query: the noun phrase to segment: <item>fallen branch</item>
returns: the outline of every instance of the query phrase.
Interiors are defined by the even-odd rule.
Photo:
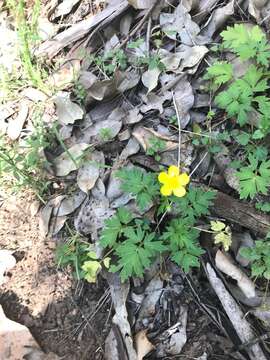
[[[228,195],[218,191],[212,207],[212,213],[231,222],[236,223],[257,233],[264,236],[269,232],[270,228],[270,216],[262,213],[258,211],[251,205],[245,202],[237,200],[232,197]]]
[[[251,360],[266,360],[262,350],[258,343],[252,344],[252,340],[256,337],[252,330],[251,326],[245,318],[244,314],[241,309],[226,289],[221,280],[217,276],[215,272],[209,263],[206,264],[207,275],[212,286],[221,303],[237,334],[242,343],[242,344],[246,343],[250,344],[245,348]]]
[[[88,19],[79,22],[75,24],[66,30],[58,34],[51,40],[46,41],[41,45],[37,51],[36,56],[47,56],[51,58],[57,54],[61,50],[67,46],[78,40],[87,34],[93,28],[101,23],[104,25],[109,21],[111,22],[113,18],[115,18],[124,12],[129,6],[127,0],[122,0],[111,6],[106,7],[104,10]]]

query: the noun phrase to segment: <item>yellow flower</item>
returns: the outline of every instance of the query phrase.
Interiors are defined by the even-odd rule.
[[[169,196],[173,194],[174,195],[178,197],[182,197],[185,196],[186,192],[185,186],[189,183],[190,179],[187,173],[184,173],[180,174],[179,168],[173,165],[169,167],[168,172],[161,172],[158,177],[159,182],[163,185],[160,190],[161,194],[164,196]]]

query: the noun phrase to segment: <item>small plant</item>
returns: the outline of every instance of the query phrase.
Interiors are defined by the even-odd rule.
[[[50,184],[50,182],[45,173],[44,170],[47,164],[47,160],[42,154],[44,150],[52,143],[53,139],[52,135],[40,120],[42,112],[39,108],[33,114],[33,120],[34,128],[33,132],[24,139],[14,143],[10,143],[4,135],[0,139],[0,173],[2,177],[2,183],[5,183],[9,176],[8,182],[12,184],[15,190],[17,190],[23,187],[34,189],[41,200],[46,193]]]
[[[101,128],[99,131],[99,136],[102,141],[108,141],[112,140],[113,136],[112,134],[112,130],[109,128]]]
[[[249,29],[243,24],[237,24],[233,27],[229,27],[221,33],[223,40],[221,49],[227,49],[235,53],[241,61],[253,60],[255,63],[248,66],[247,70],[242,77],[235,79],[233,73],[234,69],[231,63],[223,61],[218,61],[208,68],[205,78],[212,80],[213,90],[215,91],[222,85],[227,87],[214,98],[217,106],[225,110],[230,118],[236,118],[238,123],[241,127],[247,124],[248,120],[248,114],[254,110],[258,111],[260,118],[258,128],[253,135],[253,139],[260,139],[267,135],[270,129],[269,117],[270,103],[270,99],[265,94],[269,88],[268,82],[269,76],[267,69],[269,65],[270,53],[270,46],[267,41],[266,36],[257,25]]]
[[[103,263],[104,267],[108,269],[110,265],[110,260],[112,260],[108,257],[102,258],[104,259],[99,260],[95,252],[96,251],[90,251],[86,253],[87,257],[87,260],[85,260],[81,267],[81,268],[84,272],[82,277],[90,283],[95,283],[97,278],[98,273],[100,272],[102,268]]]
[[[19,43],[19,49],[22,66],[24,71],[24,75],[27,79],[31,81],[34,86],[36,86],[42,90],[47,90],[43,80],[44,76],[47,76],[41,70],[39,65],[34,61],[32,48],[37,42],[39,40],[37,32],[37,26],[40,9],[40,0],[35,0],[34,5],[32,11],[32,15],[31,20],[27,19],[26,12],[26,5],[24,0],[15,1],[13,0],[8,0],[7,5],[15,20]]]
[[[85,273],[82,268],[84,262],[88,260],[88,254],[90,250],[89,246],[91,245],[82,239],[78,234],[71,233],[69,238],[67,242],[59,245],[56,249],[56,261],[59,267],[62,268],[69,266],[72,268],[74,277],[78,280],[84,278]]]
[[[75,81],[74,84],[73,91],[76,98],[80,104],[84,104],[85,98],[86,100],[87,92],[83,85],[81,84],[77,81]]]
[[[183,268],[184,272],[188,273],[191,267],[199,267],[199,256],[203,254],[204,252],[200,246],[198,241],[199,233],[197,229],[193,228],[194,224],[190,220],[189,218],[172,219],[161,237],[165,243],[166,243],[171,254],[171,259],[177,264]]]
[[[217,244],[221,243],[222,244],[225,251],[228,251],[232,243],[232,236],[230,227],[220,221],[210,221],[211,229],[214,233],[214,243]]]
[[[118,171],[117,176],[122,181],[122,188],[125,192],[133,194],[140,209],[148,209],[151,205],[163,220],[167,212],[173,210],[174,218],[168,221],[163,230],[158,231],[158,226],[154,226],[147,219],[139,219],[125,208],[120,208],[115,215],[106,221],[100,237],[100,245],[112,253],[109,271],[115,272],[119,271],[122,282],[132,276],[142,276],[144,272],[159,255],[168,254],[172,260],[187,272],[193,267],[199,267],[199,256],[203,253],[198,240],[200,231],[195,226],[197,220],[202,216],[208,214],[209,208],[214,197],[214,193],[191,187],[187,193],[185,188],[189,181],[189,176],[185,173],[180,174],[179,169],[175,166],[170,166],[167,172],[161,172],[158,177],[164,185],[160,188],[156,174],[147,173],[137,168],[123,169]],[[164,192],[162,188],[164,186],[169,189]]]
[[[112,50],[108,51],[102,55],[92,55],[88,56],[89,61],[93,63],[100,72],[107,77],[109,77],[113,75],[116,70],[116,69],[125,70],[127,67],[127,57],[122,49],[114,49],[116,50]]]
[[[247,259],[251,261],[251,266],[252,276],[257,277],[263,277],[268,280],[270,280],[270,244],[269,239],[265,239],[267,240],[259,240],[255,241],[255,246],[251,248],[246,247],[241,249],[241,255]]]
[[[147,155],[154,156],[154,157],[156,161],[160,161],[161,158],[159,154],[160,153],[165,150],[166,146],[166,144],[163,140],[154,136],[149,139],[149,146],[146,152]]]

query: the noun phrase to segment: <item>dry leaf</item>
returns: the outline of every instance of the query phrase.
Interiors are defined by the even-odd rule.
[[[179,4],[173,13],[161,13],[160,18],[160,24],[162,29],[167,37],[171,38],[172,40],[176,40],[178,34],[180,38],[182,43],[188,45],[192,45],[196,42],[196,38],[200,31],[199,26],[192,20],[190,15],[185,7],[181,4]]]
[[[178,83],[175,89],[175,101],[178,111],[180,119],[181,127],[183,129],[187,126],[190,120],[190,116],[189,111],[192,107],[194,103],[194,97],[192,88],[189,82],[184,78],[178,82]]]
[[[126,146],[121,153],[119,158],[122,160],[126,160],[128,157],[137,153],[140,151],[140,145],[136,139],[132,137],[128,142]]]
[[[39,16],[38,21],[38,27],[37,29],[40,40],[45,41],[49,39],[53,36],[54,36],[57,30],[57,24],[55,24],[49,21],[47,17],[45,17]]]
[[[21,94],[29,99],[34,102],[40,102],[38,101],[44,102],[47,100],[48,96],[41,91],[37,89],[30,87],[24,89],[23,90],[21,93]]]
[[[144,151],[147,151],[151,145],[150,139],[154,137],[156,137],[164,141],[165,142],[165,146],[163,151],[176,149],[179,145],[175,142],[172,142],[167,136],[163,136],[161,135],[157,132],[151,129],[144,127],[137,126],[134,130],[132,134],[140,144],[143,147]]]
[[[144,85],[144,86],[148,88],[148,93],[152,91],[158,84],[158,81],[161,70],[157,68],[153,68],[153,69],[148,70],[142,74],[142,81]]]
[[[40,210],[39,221],[39,230],[42,237],[44,237],[48,234],[49,230],[49,225],[53,209],[61,204],[61,202],[65,197],[64,195],[60,195],[48,201],[48,203]]]
[[[7,133],[7,134],[11,140],[15,140],[19,138],[20,135],[23,128],[23,126],[28,116],[29,109],[28,102],[24,101],[21,101],[19,111],[17,117],[14,119],[10,119],[8,124]]]
[[[70,98],[70,93],[66,92],[59,92],[54,98],[53,100],[56,105],[56,110],[59,122],[64,125],[72,124],[77,120],[79,120],[83,118],[84,112],[82,108],[77,104],[71,101]]]
[[[115,80],[116,90],[122,93],[125,91],[130,89],[134,87],[139,83],[140,79],[140,74],[138,71],[134,70],[133,70],[122,72],[118,70],[117,70],[115,74]]]
[[[68,86],[71,85],[78,76],[80,69],[80,61],[76,59],[76,60],[69,61],[64,64],[60,69],[49,77],[48,81],[51,86],[56,87],[60,89],[63,89]]]
[[[164,95],[159,96],[153,93],[151,93],[146,96],[147,95],[141,95],[142,99],[145,104],[140,107],[140,111],[143,113],[147,112],[147,111],[156,109],[157,110],[161,113],[163,113],[164,109],[163,107],[163,103],[167,100],[171,99],[172,94],[168,91],[163,94]]]
[[[55,168],[55,172],[56,176],[65,176],[69,174],[72,171],[76,170],[79,166],[79,158],[83,155],[84,151],[91,145],[84,143],[80,143],[74,145],[68,149],[68,154],[65,150],[61,155],[54,159],[53,164]]]
[[[216,254],[215,261],[217,268],[227,275],[236,280],[239,287],[248,299],[256,296],[255,288],[255,284],[247,277],[247,275],[234,265],[231,261],[228,256],[224,254],[219,250],[218,250]]]
[[[100,173],[100,167],[104,165],[105,159],[104,161],[104,156],[102,152],[94,151],[86,158],[83,164],[80,168],[77,175],[77,182],[79,187],[82,191],[86,193],[94,187]]]
[[[53,215],[55,216],[59,216],[60,217],[68,215],[74,212],[82,203],[85,199],[86,198],[86,194],[82,191],[78,191],[73,194],[69,196],[68,195],[63,198],[59,206],[55,207],[53,211]]]
[[[202,29],[200,33],[200,38],[202,35],[202,37],[206,43],[210,41],[212,37],[218,29],[222,28],[228,19],[228,18],[234,14],[234,6],[235,0],[231,0],[227,5],[218,8],[213,11],[209,19],[206,24]]]
[[[57,235],[60,230],[64,227],[65,223],[68,218],[68,216],[58,216],[52,220],[50,226],[49,233],[52,237],[53,236]]]
[[[143,360],[144,356],[145,356],[155,348],[153,344],[149,341],[146,334],[147,334],[147,330],[142,330],[136,334],[135,337],[135,341],[137,353],[137,360]]]
[[[129,111],[124,119],[125,123],[128,124],[134,124],[142,120],[143,116],[142,113],[141,115],[138,108],[133,108],[135,109],[129,110]]]
[[[209,50],[206,46],[199,46],[197,45],[193,46],[189,46],[182,44],[177,48],[177,53],[179,52],[181,55],[182,60],[179,68],[177,72],[180,72],[187,68],[192,68],[198,65],[204,57]],[[191,72],[189,69],[189,73]]]

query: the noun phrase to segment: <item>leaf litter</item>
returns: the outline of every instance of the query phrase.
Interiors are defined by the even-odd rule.
[[[147,216],[152,222],[156,221],[151,214],[152,203],[143,212],[135,205],[134,196],[124,193],[116,174],[119,169],[132,169],[135,165],[146,172],[179,162],[188,173],[201,166],[207,166],[202,176],[197,176],[195,182],[219,184],[219,189],[232,195],[231,190],[239,191],[239,180],[236,175],[237,171],[228,165],[228,159],[220,149],[213,153],[207,151],[207,165],[203,164],[202,150],[205,145],[202,139],[210,139],[223,130],[224,117],[218,118],[219,114],[207,90],[207,84],[203,77],[204,72],[215,56],[212,46],[220,41],[219,35],[228,23],[250,20],[245,14],[250,13],[251,19],[269,30],[269,3],[259,1],[182,1],[173,5],[163,1],[146,0],[114,1],[95,15],[78,20],[67,28],[61,27],[56,35],[51,19],[57,24],[67,21],[69,15],[81,2],[65,0],[55,5],[45,29],[46,34],[37,52],[52,59],[64,49],[68,52],[58,55],[58,59],[66,56],[67,62],[51,75],[49,83],[61,89],[52,99],[55,105],[54,123],[58,126],[61,139],[56,149],[47,149],[50,153],[48,157],[53,166],[56,187],[62,193],[50,199],[40,211],[40,229],[43,237],[50,233],[56,238],[67,223],[73,222],[77,232],[87,236],[89,241],[97,247],[100,234],[107,220],[122,206],[134,211],[137,217]],[[202,350],[186,352],[191,342],[189,327],[193,321],[199,321],[192,311],[193,298],[183,288],[190,288],[191,293],[195,291],[198,309],[209,307],[199,300],[204,291],[193,273],[186,277],[166,261],[149,279],[135,279],[130,283],[121,284],[118,275],[100,271],[109,283],[115,312],[112,329],[106,340],[107,358],[114,352],[119,359],[142,359],[149,354],[150,358],[165,358],[169,356],[186,356],[207,357]],[[247,225],[245,229],[238,226],[232,233],[236,264],[220,250],[210,254],[211,262],[204,266],[209,282],[221,303],[217,305],[214,301],[208,305],[225,311],[245,350],[251,359],[265,359],[262,348],[257,342],[250,344],[255,335],[248,320],[244,319],[244,314],[224,286],[223,281],[227,283],[228,288],[233,289],[232,278],[247,299],[258,297],[255,285],[240,267],[249,265],[241,257],[239,247],[253,247],[254,225]],[[28,103],[22,102],[16,118],[11,111],[5,117],[7,135],[14,141],[20,137],[30,121]],[[28,87],[20,95],[33,102],[47,102],[47,95],[34,88]],[[77,43],[84,50],[83,61],[72,59]],[[267,311],[263,314],[258,307],[252,312],[261,319],[269,319]],[[207,315],[219,330],[224,328],[217,317],[211,318]],[[229,52],[224,51],[223,56],[239,67]],[[227,213],[224,203],[223,215],[228,222],[235,222]],[[131,293],[135,299],[141,299],[136,308],[130,299]],[[156,150],[152,150],[154,142],[162,142],[162,147]],[[225,275],[225,279],[212,269],[213,265]],[[243,243],[240,237],[245,235],[252,240]],[[211,116],[214,116],[215,131],[211,128]],[[233,339],[227,334],[222,333],[233,345]],[[124,346],[124,350],[117,349],[120,340]],[[238,351],[234,351],[236,358],[242,359]],[[238,213],[247,210],[239,205]],[[234,77],[240,76],[236,68]],[[103,256],[101,251],[97,251],[99,258]],[[97,33],[103,34],[97,41]],[[102,267],[95,261],[99,271]],[[234,236],[238,231],[241,236]],[[111,57],[105,57],[111,52]],[[214,110],[214,115],[208,113]]]

